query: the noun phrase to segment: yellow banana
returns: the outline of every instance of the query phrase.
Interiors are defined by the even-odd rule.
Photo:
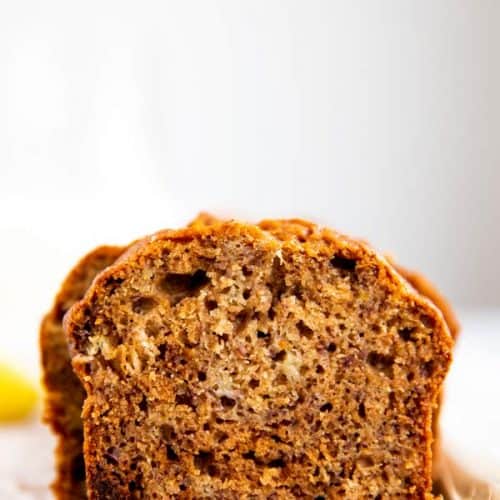
[[[17,371],[5,364],[0,362],[0,422],[10,422],[18,420],[28,416],[34,408],[37,398],[37,391],[32,383],[27,378]]]

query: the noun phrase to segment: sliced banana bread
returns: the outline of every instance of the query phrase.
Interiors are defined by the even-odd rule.
[[[441,312],[405,282],[391,266],[366,245],[311,225],[302,237],[278,230],[281,223],[269,221],[260,227],[232,222],[194,225],[180,231],[166,231],[137,243],[125,256],[98,276],[84,297],[64,319],[73,355],[73,366],[87,393],[83,411],[88,496],[92,499],[135,498],[327,498],[425,498],[431,491],[432,412],[451,357],[452,339]]]

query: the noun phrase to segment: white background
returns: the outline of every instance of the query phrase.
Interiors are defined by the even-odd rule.
[[[384,0],[356,1],[308,0],[85,2],[19,0],[0,2],[0,199],[10,198],[0,216],[27,215],[22,221],[25,231],[40,230],[82,240],[82,250],[93,243],[97,226],[104,226],[103,233],[123,241],[163,225],[182,222],[202,208],[250,218],[291,215],[310,217],[367,238],[432,277],[456,303],[500,305],[500,230],[500,2],[496,0]],[[150,201],[162,201],[163,213],[150,219]],[[133,213],[143,220],[128,231],[122,220]],[[58,205],[55,214],[45,200],[73,201]],[[125,226],[123,232],[109,230],[114,224]],[[42,222],[30,218],[36,210]],[[76,226],[67,227],[70,214]],[[96,210],[87,210],[90,199]]]
[[[500,263],[500,0],[390,0],[378,1],[260,0],[128,2],[0,1],[0,303],[1,311],[0,358],[9,357],[37,376],[36,328],[66,271],[83,252],[100,243],[123,243],[162,227],[183,224],[201,209],[244,218],[295,216],[310,218],[371,240],[379,249],[392,251],[404,265],[420,269],[440,287],[463,314],[462,350],[450,379],[450,411],[444,414],[451,444],[463,456],[484,455],[500,467],[499,351]]]

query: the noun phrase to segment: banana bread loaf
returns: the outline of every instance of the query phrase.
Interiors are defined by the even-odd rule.
[[[267,221],[260,227],[232,222],[212,222],[177,231],[165,231],[138,243],[117,262],[99,274],[82,301],[75,305],[65,319],[73,357],[73,366],[86,391],[83,415],[88,494],[90,498],[355,498],[425,498],[431,491],[432,412],[451,357],[452,338],[440,311],[410,287],[390,265],[366,245],[310,224]]]

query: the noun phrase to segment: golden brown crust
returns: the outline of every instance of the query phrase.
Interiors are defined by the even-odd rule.
[[[110,344],[104,354],[96,336],[100,330],[110,332],[108,322],[114,319],[103,312],[107,309],[112,316],[114,308],[107,303],[111,293],[126,297],[132,285],[139,288],[149,286],[145,273],[153,263],[155,269],[164,267],[166,252],[202,252],[211,255],[215,262],[225,262],[227,267],[241,263],[223,253],[228,244],[238,250],[246,246],[250,255],[270,255],[292,266],[292,262],[301,262],[291,276],[308,276],[304,261],[321,267],[329,263],[335,268],[332,274],[340,285],[355,265],[360,277],[378,276],[371,286],[383,291],[394,303],[406,307],[407,320],[416,321],[412,314],[424,316],[423,324],[413,326],[432,336],[432,342],[425,347],[432,350],[433,358],[425,358],[427,364],[432,363],[432,372],[411,376],[427,378],[427,389],[415,399],[419,413],[413,416],[414,431],[422,432],[413,463],[407,465],[414,470],[418,462],[418,473],[410,474],[412,485],[400,491],[413,492],[412,496],[422,498],[430,493],[431,445],[431,411],[451,357],[452,339],[441,312],[408,285],[406,281],[382,258],[366,245],[333,232],[302,221],[264,221],[259,227],[235,222],[221,223],[209,218],[209,223],[199,223],[178,231],[164,231],[144,239],[132,248],[118,261],[100,273],[82,300],[72,307],[64,321],[74,353],[73,364],[76,372],[84,384],[88,394],[84,412],[86,465],[90,475],[89,493],[91,498],[135,498],[142,488],[154,491],[160,485],[147,483],[130,470],[114,470],[128,479],[123,483],[111,475],[109,464],[118,464],[119,452],[102,450],[102,441],[109,434],[108,421],[116,429],[125,415],[107,404],[109,416],[104,420],[97,417],[104,403],[103,396],[115,398],[114,406],[129,404],[114,393],[105,392],[111,376],[123,390],[133,390],[128,382],[118,382],[117,375],[121,369],[121,364],[110,364],[103,376],[100,369],[114,359],[116,346]],[[412,334],[410,330],[402,328],[399,337],[386,336],[403,348]],[[173,276],[181,276],[190,269],[192,262],[187,258],[178,262]],[[187,315],[188,307],[199,307],[198,298],[182,300],[182,309]],[[333,495],[335,491],[346,490],[348,483],[338,478],[340,486],[331,486],[328,495]],[[308,280],[304,293],[315,294],[315,282]],[[256,491],[268,491],[261,483],[248,483]],[[166,397],[156,388],[148,387],[160,399]],[[146,434],[136,437],[147,444],[151,436]],[[273,484],[274,471],[266,480]],[[373,363],[382,363],[383,359],[375,357]],[[228,498],[234,498],[237,491],[233,489]],[[145,465],[142,474],[152,473]],[[141,412],[133,405],[128,411]],[[288,490],[288,497],[296,496],[292,490]],[[107,464],[101,460],[108,453]],[[299,488],[310,488],[304,482]],[[419,387],[414,381],[414,389],[420,391]],[[204,478],[208,487],[213,483]],[[361,491],[363,486],[351,486]],[[168,294],[174,289],[169,284]],[[120,306],[121,314],[127,312]],[[364,465],[369,464],[368,459],[364,459]],[[378,307],[386,307],[382,301]],[[189,498],[188,491],[182,496]]]
[[[123,248],[111,246],[103,246],[94,250],[81,259],[65,279],[51,309],[43,319],[40,330],[40,344],[42,371],[42,380],[45,388],[44,421],[50,425],[57,437],[56,462],[56,479],[52,486],[55,496],[60,499],[85,499],[86,495],[82,450],[83,432],[80,414],[84,398],[84,391],[79,380],[73,373],[69,356],[67,343],[62,326],[62,319],[67,310],[77,301],[81,299],[84,293],[97,273],[116,260]]]

